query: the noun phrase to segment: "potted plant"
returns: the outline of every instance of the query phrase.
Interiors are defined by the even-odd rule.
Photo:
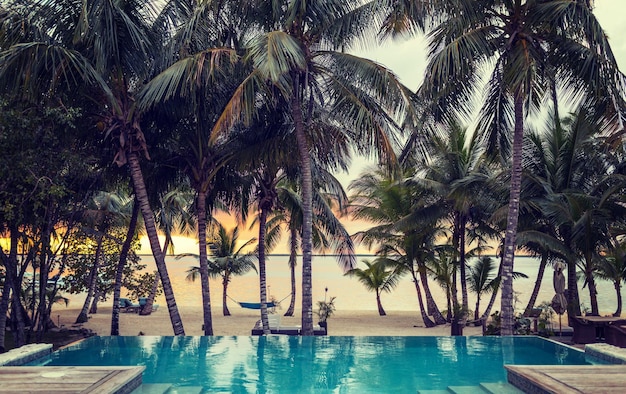
[[[334,304],[335,297],[330,297],[328,301],[324,300],[324,301],[317,301],[318,308],[317,313],[319,319],[319,323],[320,327],[327,328],[327,320],[334,312],[336,308]]]

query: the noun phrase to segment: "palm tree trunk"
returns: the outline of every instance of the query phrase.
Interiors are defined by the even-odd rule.
[[[113,295],[113,303],[111,323],[111,336],[119,336],[119,302],[123,277],[123,271],[127,261],[127,257],[130,250],[133,237],[135,233],[139,214],[139,205],[135,198],[134,201],[131,216],[125,240],[120,251],[120,256],[116,271],[115,281]]]
[[[524,311],[523,316],[528,317],[533,309],[537,299],[541,284],[545,271],[548,259],[548,256],[546,252],[542,253],[540,265],[538,271],[537,278],[535,282],[534,287],[527,305]]]
[[[424,289],[424,293],[426,300],[427,307],[427,311],[428,315],[433,316],[434,322],[438,325],[446,324],[447,322],[446,318],[442,315],[430,290],[428,282],[428,276],[426,273],[426,266],[418,264],[419,274],[422,285]]]
[[[155,272],[155,278],[153,282],[151,290],[148,296],[144,305],[140,310],[139,314],[143,316],[149,315],[152,313],[153,309],[154,302],[160,281],[159,277],[158,272]],[[163,247],[163,254],[167,256],[167,251],[170,245],[171,237],[167,236],[166,235]]]
[[[469,304],[466,274],[466,249],[465,245],[466,223],[465,217],[461,214],[460,216],[459,235],[459,251],[460,273],[461,279],[462,301],[462,319],[466,321],[469,308]]]
[[[304,128],[305,127],[302,116],[300,100],[298,96],[298,89],[295,89],[291,100],[293,121],[294,121],[296,138],[300,161],[300,167],[302,179],[302,213],[303,217],[302,228],[302,252],[303,256],[302,269],[302,335],[309,336],[313,336],[313,310],[312,287],[312,184],[311,163],[309,149]]]
[[[94,258],[94,262],[90,273],[89,280],[89,286],[86,299],[85,300],[82,308],[75,322],[76,324],[80,323],[84,323],[88,321],[88,309],[95,292],[96,292],[97,281],[99,265],[100,258],[102,247],[103,235],[100,235],[98,241],[96,252]]]
[[[98,301],[100,297],[100,290],[98,286],[96,285],[94,294],[89,311],[90,314],[97,314],[97,309]]]
[[[204,335],[206,336],[213,335],[211,308],[209,285],[209,280],[206,235],[206,228],[207,224],[206,213],[206,192],[202,191],[198,191],[197,202],[198,231],[199,251],[199,258],[201,285],[201,289],[203,308],[203,319]]]
[[[267,287],[266,269],[265,258],[266,226],[267,210],[264,206],[263,199],[259,204],[261,209],[259,221],[259,237],[258,246],[259,268],[260,294],[260,307],[261,321],[264,335],[269,335],[271,332],[269,325],[267,306],[267,292],[266,285]]]
[[[617,281],[613,283],[616,291],[617,299],[617,307],[616,312],[612,316],[617,317],[621,316],[622,306],[621,285],[621,281]]]
[[[594,278],[593,273],[589,272],[587,275],[587,285],[590,297],[591,309],[593,315],[599,315],[599,311],[597,295],[597,289]]]
[[[577,278],[576,267],[577,269],[576,262],[577,261],[568,259],[567,264],[567,279],[568,285],[566,294],[567,302],[568,323],[571,327],[572,324],[571,319],[575,316],[580,316],[581,314],[579,293],[578,292]]]
[[[498,291],[498,288],[495,288],[492,293],[490,299],[489,303],[485,311],[481,317],[481,321],[486,321],[490,315],[490,313],[496,300]],[[501,258],[497,277],[501,278],[502,277],[503,265],[503,258]]]
[[[378,310],[380,316],[386,316],[386,313],[382,305],[380,297],[380,293],[378,289],[376,289],[376,298]]]
[[[436,325],[428,316],[424,307],[421,290],[419,286],[419,281],[414,271],[412,269],[411,272],[413,278],[413,282],[415,286],[421,315],[423,321],[426,327],[428,328],[436,326]]]
[[[519,208],[521,189],[522,165],[522,155],[524,127],[523,118],[523,99],[524,97],[520,86],[515,94],[514,101],[515,124],[512,151],[512,159],[509,203],[505,236],[502,278],[501,313],[501,318],[502,326],[501,335],[505,336],[509,335],[513,335],[514,317],[513,302],[513,278],[514,260],[516,248],[516,242],[517,228],[519,217]]]
[[[297,238],[297,231],[294,227],[291,230],[290,255],[288,264],[290,269],[291,289],[290,305],[287,311],[283,316],[293,316],[295,307],[296,295],[296,282],[295,269],[297,262],[297,246],[296,242]]]
[[[131,177],[136,196],[144,221],[145,228],[162,284],[173,330],[175,335],[185,335],[182,321],[179,314],[170,280],[165,262],[164,254],[161,249],[157,231],[153,212],[149,204],[149,201],[137,153],[131,152],[127,158]]]
[[[223,301],[223,316],[231,316],[231,314],[228,308],[227,301],[227,292],[229,281],[229,277],[225,275],[223,278],[223,293],[222,297]]]

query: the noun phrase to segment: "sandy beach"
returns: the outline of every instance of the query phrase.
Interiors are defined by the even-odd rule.
[[[450,325],[446,325],[429,328],[425,328],[418,312],[402,311],[389,311],[387,316],[379,316],[376,311],[350,311],[338,310],[328,321],[328,335],[348,336],[450,336]],[[133,313],[120,313],[120,334],[125,336],[146,335],[168,336],[174,334],[167,309],[161,305],[157,311],[148,316],[143,316]],[[260,311],[239,308],[231,310],[231,316],[223,316],[221,308],[215,308],[212,313],[214,334],[220,336],[249,335],[256,321],[260,319]],[[193,336],[202,335],[202,311],[200,307],[180,307],[179,312],[183,321],[185,334]],[[103,336],[110,335],[111,315],[111,307],[100,307],[97,314],[89,314],[89,321],[81,326]],[[51,316],[54,322],[66,327],[72,327],[79,313],[79,309],[70,309],[63,307],[56,307]],[[290,326],[300,325],[300,316],[288,317],[282,316],[283,311],[277,311],[281,314],[281,325]],[[466,327],[463,335],[482,335],[482,327]]]

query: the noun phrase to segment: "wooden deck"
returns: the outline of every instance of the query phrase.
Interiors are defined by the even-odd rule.
[[[527,393],[536,394],[543,393],[573,394],[588,393],[592,394],[615,393],[626,392],[626,365],[598,365],[576,366],[504,366],[507,370],[509,383],[513,385]]]
[[[128,394],[141,385],[143,372],[146,367],[84,367],[66,366],[32,367],[21,366],[17,367],[0,367],[0,393],[107,393]]]

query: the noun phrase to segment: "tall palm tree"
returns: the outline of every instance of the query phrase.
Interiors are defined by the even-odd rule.
[[[260,17],[257,21],[262,32],[249,42],[246,57],[255,69],[238,88],[215,127],[216,134],[231,127],[236,122],[249,120],[256,111],[260,99],[274,98],[274,102],[285,104],[291,118],[301,170],[303,213],[302,246],[302,331],[304,335],[313,335],[312,263],[313,181],[311,169],[311,153],[313,145],[306,132],[312,120],[310,108],[327,108],[336,123],[347,130],[356,150],[366,152],[378,152],[383,161],[390,162],[394,157],[391,135],[394,129],[392,115],[398,114],[410,107],[408,99],[411,94],[390,71],[378,64],[340,51],[354,42],[366,28],[362,22],[372,17],[373,7],[362,7],[362,2],[357,0],[335,0],[320,2],[297,2],[281,0],[259,0],[249,2],[251,12]]]
[[[437,0],[420,3],[404,12],[409,17],[425,23],[420,26],[434,26],[428,34],[429,46],[429,59],[422,93],[434,101],[433,112],[438,119],[458,113],[466,116],[471,113],[475,95],[479,88],[485,91],[485,99],[479,115],[479,127],[493,150],[499,149],[501,157],[510,160],[511,177],[503,262],[502,313],[502,335],[513,334],[513,296],[512,277],[518,219],[522,169],[522,149],[525,119],[532,113],[538,113],[544,96],[554,101],[554,110],[558,109],[557,92],[563,92],[567,99],[594,99],[606,111],[615,111],[614,103],[621,103],[624,84],[606,36],[594,15],[589,1],[509,1],[497,0],[483,1],[461,0],[455,1]],[[479,83],[488,72],[487,85]]]
[[[441,132],[432,135],[430,141],[425,144],[429,150],[429,156],[423,169],[412,179],[439,197],[438,203],[446,214],[451,227],[452,243],[456,250],[459,269],[462,300],[461,308],[464,316],[468,310],[467,269],[466,258],[468,254],[467,249],[472,241],[476,242],[479,248],[486,243],[484,236],[498,234],[486,223],[490,215],[488,206],[485,202],[492,171],[486,161],[485,148],[475,133],[468,135],[468,130],[452,120]]]
[[[374,291],[376,295],[377,308],[380,316],[385,316],[386,313],[382,305],[380,297],[382,292],[391,292],[399,283],[401,272],[396,268],[389,269],[384,259],[378,259],[371,263],[365,260],[363,262],[367,267],[366,269],[358,268],[354,268],[346,272],[344,275],[355,277],[363,284],[368,291]]]
[[[12,45],[0,53],[0,84],[9,91],[40,98],[39,92],[45,91],[52,95],[67,87],[79,86],[78,93],[91,97],[98,94],[97,127],[114,143],[116,151],[114,162],[120,166],[127,165],[143,218],[148,238],[163,285],[169,313],[175,335],[184,335],[184,330],[175,300],[157,233],[153,212],[151,208],[140,163],[140,156],[149,157],[146,139],[141,124],[142,113],[135,105],[134,95],[140,83],[148,78],[153,69],[152,59],[156,58],[157,49],[161,47],[159,40],[169,36],[170,28],[166,20],[160,18],[155,2],[148,0],[136,0],[121,2],[99,0],[83,3],[70,0],[37,0],[24,2],[28,21],[37,28],[24,42]],[[10,5],[17,7],[23,2],[17,0]]]

